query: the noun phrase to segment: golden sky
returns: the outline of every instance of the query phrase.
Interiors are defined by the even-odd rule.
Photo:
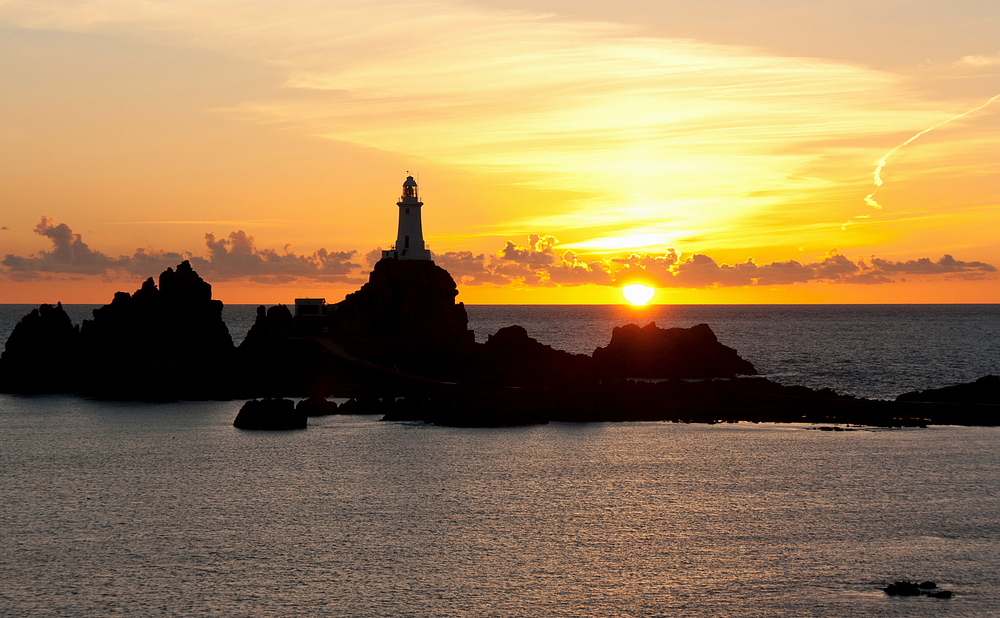
[[[654,303],[1000,302],[1000,4],[992,0],[887,0],[816,3],[787,0],[623,1],[485,0],[418,2],[145,0],[0,1],[0,302],[100,302],[187,258],[225,302],[276,303],[306,295],[338,300],[365,280],[374,250],[394,242],[399,188],[408,170],[420,181],[426,239],[438,262],[454,274],[468,303],[618,303],[621,286],[639,279],[659,287]]]

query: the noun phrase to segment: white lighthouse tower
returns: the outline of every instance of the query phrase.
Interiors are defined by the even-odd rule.
[[[403,260],[431,260],[431,253],[425,246],[422,233],[421,210],[423,203],[419,201],[418,192],[418,185],[412,176],[407,176],[403,186],[403,193],[397,205],[399,209],[398,230],[395,248],[382,252],[383,259],[388,258]]]

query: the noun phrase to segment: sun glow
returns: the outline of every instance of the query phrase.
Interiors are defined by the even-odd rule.
[[[633,284],[622,287],[622,291],[623,295],[630,304],[635,305],[646,305],[653,297],[655,292],[654,288],[640,284]]]

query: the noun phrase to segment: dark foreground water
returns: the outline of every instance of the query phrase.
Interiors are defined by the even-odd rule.
[[[814,431],[800,425],[563,424],[511,429],[461,429],[378,422],[374,416],[313,418],[305,432],[247,432],[231,427],[241,402],[122,404],[56,396],[0,397],[0,616],[560,616],[691,617],[995,616],[1000,597],[1000,428],[935,427],[923,430]],[[612,327],[629,322],[681,327],[707,321],[721,338],[774,379],[878,397],[1000,373],[998,306],[620,307],[469,307],[470,324],[480,339],[515,322],[545,343],[580,353],[608,343]],[[902,578],[933,579],[959,595],[949,600],[886,597],[878,588]],[[224,314],[237,343],[253,323],[254,306],[229,306]],[[4,336],[30,307],[0,306],[0,332]],[[89,316],[90,306],[68,306],[75,322]]]
[[[309,430],[292,432],[247,432],[230,426],[240,403],[106,404],[69,397],[0,397],[0,614],[7,616],[553,616],[694,617],[995,616],[1000,603],[1000,429],[937,427],[928,429],[819,432],[798,425],[560,424],[511,429],[461,429],[379,422],[373,417],[329,417],[311,420]],[[949,600],[886,597],[878,588],[899,578],[933,579],[959,595]]]

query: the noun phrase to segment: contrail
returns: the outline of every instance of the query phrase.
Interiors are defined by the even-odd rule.
[[[883,183],[881,173],[887,162],[887,159],[900,149],[908,145],[923,135],[933,130],[946,124],[980,110],[988,106],[995,101],[1000,98],[1000,94],[997,94],[981,105],[949,118],[927,128],[917,133],[902,143],[898,145],[889,151],[878,160],[873,176],[873,181],[875,189],[863,199],[869,205],[877,209],[883,208],[874,198],[874,196]]]

